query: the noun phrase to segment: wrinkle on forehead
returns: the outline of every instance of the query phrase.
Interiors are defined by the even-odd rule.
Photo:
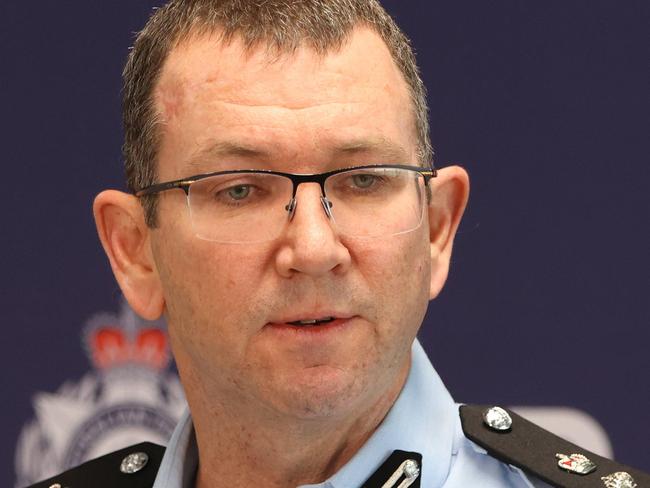
[[[318,96],[310,93],[301,98],[299,94],[286,91],[282,91],[282,87],[277,87],[272,93],[261,85],[256,83],[249,87],[249,90],[241,90],[241,85],[246,81],[231,80],[225,81],[215,77],[201,82],[192,81],[181,79],[172,79],[161,84],[156,93],[156,102],[163,120],[170,121],[180,116],[182,111],[188,102],[205,102],[204,106],[241,109],[254,108],[277,111],[286,110],[298,112],[327,107],[348,106],[367,103],[367,101],[359,100],[356,93],[350,92],[344,100],[330,94],[326,86],[319,90]],[[337,82],[332,79],[330,83],[325,85],[333,85]]]
[[[325,107],[342,106],[346,106],[352,104],[361,104],[361,101],[346,100],[345,102],[331,101],[326,101],[311,103],[296,103],[274,104],[270,104],[249,100],[225,99],[226,98],[219,100],[219,104],[228,107],[228,106],[240,108],[256,108],[274,110],[306,111],[312,109],[316,109]]]

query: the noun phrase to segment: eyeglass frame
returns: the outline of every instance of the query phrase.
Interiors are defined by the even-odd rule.
[[[190,186],[196,182],[211,177],[229,174],[266,174],[284,177],[292,181],[292,196],[289,202],[285,207],[290,222],[293,218],[297,205],[296,197],[298,186],[303,183],[318,183],[321,189],[321,203],[328,219],[332,218],[331,208],[332,204],[327,197],[325,190],[325,181],[331,176],[346,172],[367,169],[399,169],[412,171],[423,176],[425,189],[431,179],[437,176],[437,170],[432,163],[429,167],[395,164],[376,164],[374,165],[365,165],[341,168],[321,173],[305,174],[297,174],[265,169],[247,169],[225,170],[200,174],[176,180],[154,184],[139,190],[134,193],[136,197],[154,195],[161,192],[179,188],[183,190],[189,202],[189,196]]]
[[[153,184],[134,192],[135,197],[140,197],[159,193],[165,191],[180,188],[189,196],[189,189],[192,184],[203,179],[224,174],[242,174],[261,173],[285,177],[291,180],[293,185],[292,194],[292,199],[295,199],[298,186],[303,183],[318,183],[321,188],[321,194],[326,197],[325,188],[325,182],[330,176],[349,171],[368,169],[401,169],[413,171],[423,175],[425,187],[433,177],[437,177],[437,169],[432,165],[427,168],[420,166],[393,164],[385,165],[381,164],[375,165],[365,165],[341,168],[321,173],[297,174],[265,169],[245,169],[225,170],[214,172],[198,174],[188,177],[170,181]]]

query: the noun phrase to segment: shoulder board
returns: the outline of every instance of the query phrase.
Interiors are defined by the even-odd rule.
[[[503,430],[497,430],[488,426],[484,420],[484,414],[492,406],[465,405],[460,407],[460,414],[462,427],[466,437],[487,451],[489,455],[511,465],[518,467],[555,487],[570,488],[650,488],[650,475],[639,470],[595,454],[563,439],[540,427],[509,410],[503,409],[510,416],[511,426]],[[583,462],[581,456],[587,457],[587,462]],[[580,475],[579,471],[590,471]]]
[[[27,488],[151,488],[153,484],[164,453],[165,448],[156,444],[145,442],[116,451],[94,459],[46,480],[37,483]]]

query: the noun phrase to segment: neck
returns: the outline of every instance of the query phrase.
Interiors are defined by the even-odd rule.
[[[409,370],[410,360],[401,370],[390,386],[365,408],[351,409],[345,415],[316,419],[299,419],[285,415],[261,416],[260,410],[241,405],[225,405],[217,400],[208,402],[201,388],[186,388],[196,434],[200,460],[196,488],[238,487],[283,488],[324,481],[345,465],[364,444],[377,428],[392,406],[404,385]]]

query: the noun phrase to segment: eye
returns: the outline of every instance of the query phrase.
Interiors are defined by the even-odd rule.
[[[377,178],[376,176],[369,174],[358,174],[352,176],[352,180],[355,186],[359,188],[368,188],[376,182]]]
[[[240,200],[244,199],[250,195],[251,189],[250,185],[238,185],[230,188],[227,191],[228,196],[234,200]]]

